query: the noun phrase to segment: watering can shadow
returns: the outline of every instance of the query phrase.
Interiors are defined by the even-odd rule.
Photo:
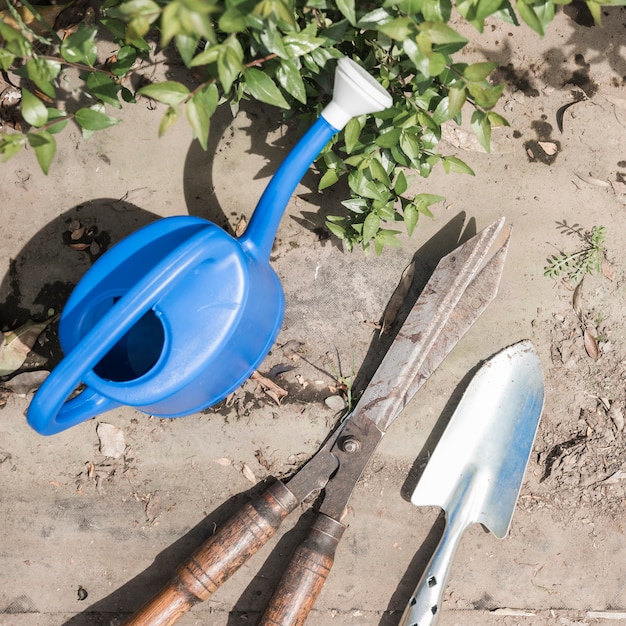
[[[42,435],[52,435],[120,405],[128,405],[158,417],[177,417],[191,414],[221,401],[251,375],[272,347],[283,321],[284,297],[280,281],[269,263],[271,247],[286,206],[300,179],[326,144],[353,117],[382,110],[391,105],[391,97],[363,68],[345,57],[337,65],[333,98],[316,121],[284,160],[262,195],[244,234],[238,240],[211,222],[195,216],[180,216],[161,219],[128,236],[100,258],[83,277],[68,300],[59,323],[59,337],[65,356],[36,393],[27,412],[28,423]]]

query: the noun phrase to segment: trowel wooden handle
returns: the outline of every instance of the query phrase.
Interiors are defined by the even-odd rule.
[[[305,621],[322,589],[334,561],[335,551],[345,529],[343,524],[323,514],[318,514],[305,540],[296,550],[258,625],[259,626],[301,626]]]
[[[197,549],[187,561],[179,566],[172,578],[159,593],[150,600],[126,622],[126,626],[167,626],[172,625],[196,604],[205,600],[274,535],[285,517],[298,506],[298,500],[283,483],[277,482],[271,486],[258,498],[242,507],[224,526]]]

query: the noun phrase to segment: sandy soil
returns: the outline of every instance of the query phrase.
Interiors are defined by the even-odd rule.
[[[471,372],[484,359],[520,339],[531,339],[541,355],[546,387],[545,408],[509,537],[500,542],[477,525],[468,530],[456,555],[439,623],[443,626],[626,624],[625,546],[626,454],[624,447],[626,344],[622,316],[626,303],[623,250],[626,227],[626,100],[625,9],[606,10],[604,30],[590,26],[581,8],[561,12],[543,41],[524,29],[495,25],[467,52],[470,58],[498,60],[507,89],[500,108],[512,126],[495,132],[493,154],[483,153],[464,129],[448,129],[444,149],[465,159],[478,174],[475,178],[437,173],[415,186],[447,198],[402,246],[374,259],[344,252],[323,230],[324,215],[336,213],[344,190],[317,193],[315,172],[308,174],[287,207],[271,258],[287,296],[285,321],[276,345],[259,371],[290,393],[280,404],[251,380],[225,404],[182,419],[160,420],[127,408],[114,410],[51,438],[40,437],[24,423],[30,390],[6,386],[0,418],[1,527],[0,622],[3,626],[118,624],[157,590],[183,558],[272,476],[286,476],[314,453],[335,424],[339,413],[325,401],[341,392],[338,379],[370,371],[381,358],[385,345],[376,328],[405,267],[415,261],[416,274],[408,298],[415,298],[439,259],[465,238],[504,215],[514,229],[499,296],[391,426],[355,491],[333,570],[307,624],[395,625],[443,529],[440,511],[414,508],[409,501],[417,470],[431,452]],[[289,129],[278,127],[274,109],[249,109],[233,121],[225,111],[216,116],[209,153],[200,150],[181,123],[160,140],[156,139],[160,113],[143,103],[124,112],[124,123],[82,143],[76,131],[63,141],[49,177],[41,176],[32,154],[24,154],[3,165],[1,327],[6,330],[61,309],[73,287],[99,254],[139,227],[160,217],[190,213],[233,229],[242,215],[249,217],[269,177],[295,140]],[[194,608],[180,624],[253,624],[311,519],[307,508],[208,601]],[[575,252],[583,243],[560,225],[606,226],[606,260],[603,273],[586,277],[581,288],[543,276],[547,258],[559,251]],[[50,324],[27,363],[30,369],[48,368],[59,356],[55,324]],[[111,424],[123,432],[124,444],[116,459],[103,453],[101,423]],[[77,221],[89,231],[83,251],[69,246]]]

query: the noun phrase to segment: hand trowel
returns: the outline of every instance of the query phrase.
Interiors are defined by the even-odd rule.
[[[437,506],[444,510],[446,518],[444,533],[400,621],[400,626],[433,626],[440,614],[443,595],[453,559],[463,533],[471,524],[480,523],[501,540],[507,535],[540,419],[544,395],[543,377],[538,356],[531,342],[523,341],[501,351],[482,365],[466,390],[424,471],[410,500],[415,506]]]

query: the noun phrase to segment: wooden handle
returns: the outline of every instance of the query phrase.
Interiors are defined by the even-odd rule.
[[[259,626],[302,626],[320,593],[333,564],[335,551],[345,529],[344,525],[323,514],[319,514],[314,522],[306,539],[296,550],[258,625]]]
[[[126,626],[169,626],[173,624],[197,603],[204,601],[275,534],[282,521],[298,504],[298,500],[283,483],[277,482],[271,486],[258,498],[242,507],[223,527],[196,550],[188,560],[177,568],[174,575],[161,591],[150,600],[126,622]]]

